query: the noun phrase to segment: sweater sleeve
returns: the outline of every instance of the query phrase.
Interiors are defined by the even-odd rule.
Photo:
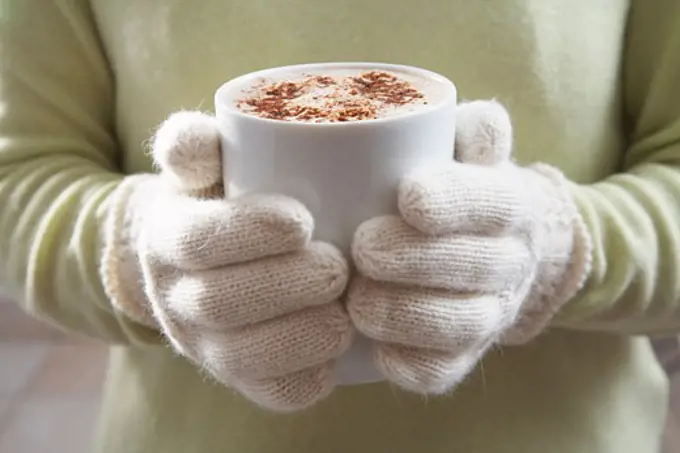
[[[625,101],[625,125],[629,135],[623,171],[593,185],[575,187],[574,192],[577,203],[593,237],[593,269],[586,287],[556,318],[556,324],[566,328],[605,331],[626,334],[666,334],[680,332],[680,3],[676,0],[632,0],[623,66],[623,90]]]
[[[111,73],[101,46],[88,2],[77,0],[3,0],[0,4],[0,39],[2,55],[0,59],[0,258],[0,285],[30,313],[62,328],[117,343],[146,343],[158,341],[158,334],[131,321],[115,311],[106,296],[99,274],[99,230],[107,209],[107,199],[123,177],[117,166],[118,154],[113,128],[113,86]]]

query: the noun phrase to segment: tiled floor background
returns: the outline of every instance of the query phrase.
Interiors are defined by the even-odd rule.
[[[106,347],[88,340],[71,338],[58,333],[27,317],[15,307],[0,300],[0,453],[88,453],[93,426],[96,421],[106,356]],[[673,378],[673,395],[671,399],[671,410],[664,438],[664,453],[680,453],[680,356],[662,351],[661,358],[670,368],[678,371]],[[669,351],[675,348],[662,348]]]

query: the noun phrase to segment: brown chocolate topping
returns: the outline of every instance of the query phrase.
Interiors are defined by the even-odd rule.
[[[377,118],[380,108],[399,106],[417,102],[424,104],[425,95],[407,82],[390,73],[378,71],[368,71],[357,76],[338,79],[326,76],[309,76],[300,81],[289,81],[279,82],[259,87],[256,95],[237,101],[237,107],[247,112],[263,118],[287,121],[320,122],[339,122],[369,120]],[[317,102],[321,97],[321,102],[314,106],[301,105],[297,100],[314,89],[333,87],[331,91],[311,98]]]

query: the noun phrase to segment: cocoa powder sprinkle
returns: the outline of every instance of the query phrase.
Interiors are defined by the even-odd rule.
[[[380,71],[368,71],[352,77],[337,78],[315,75],[306,76],[298,81],[287,81],[271,83],[263,82],[256,90],[256,94],[237,101],[237,107],[246,112],[264,118],[286,121],[320,122],[341,122],[366,120],[379,118],[380,109],[388,109],[415,103],[426,104],[425,95],[414,87],[410,82],[400,79],[393,74]]]

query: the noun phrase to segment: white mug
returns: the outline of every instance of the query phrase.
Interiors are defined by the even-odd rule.
[[[376,63],[320,63],[273,68],[244,75],[222,85],[215,94],[215,111],[222,137],[223,171],[227,194],[231,197],[253,192],[277,193],[296,198],[308,208],[315,220],[314,238],[332,243],[348,256],[354,232],[361,223],[375,216],[397,213],[397,187],[402,178],[416,169],[438,166],[453,159],[457,94],[454,84],[442,76],[426,70],[407,66]],[[278,81],[295,74],[323,75],[339,70],[364,71],[376,70],[427,78],[429,83],[441,84],[441,99],[412,111],[383,118],[351,122],[319,123],[283,121],[263,118],[241,111],[236,105],[244,91],[264,79]],[[337,378],[340,386],[380,381],[384,379],[375,366],[371,341],[359,334],[350,348],[338,361]]]

